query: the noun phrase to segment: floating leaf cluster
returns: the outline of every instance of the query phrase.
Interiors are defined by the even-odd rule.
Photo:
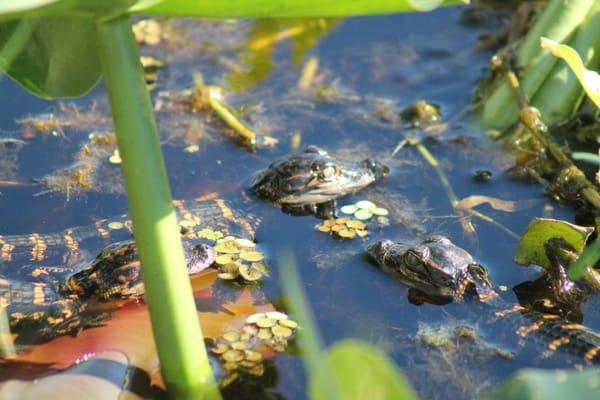
[[[137,43],[152,46],[158,45],[161,41],[162,29],[160,25],[157,21],[149,19],[144,19],[146,20],[141,20],[134,24],[132,28]]]
[[[324,220],[322,224],[317,225],[317,229],[322,232],[327,232],[337,237],[347,239],[351,239],[357,236],[364,237],[368,235],[365,223],[354,219],[342,217],[342,218]]]
[[[382,217],[386,217],[390,212],[386,209],[378,206],[372,202],[367,200],[363,200],[353,204],[346,205],[341,207],[340,211],[345,214],[353,215],[356,219],[361,220],[369,220],[375,216]]]
[[[196,233],[199,238],[204,238],[210,240],[215,240],[215,241],[224,237],[224,235],[222,232],[209,229],[205,228]]]
[[[247,282],[252,282],[260,280],[263,276],[268,275],[268,268],[263,262],[265,257],[263,253],[255,249],[256,244],[250,240],[243,238],[238,238],[231,236],[227,236],[217,240],[214,249],[218,254],[215,261],[219,271],[218,278],[225,280],[230,280],[241,279]]]
[[[289,340],[295,333],[298,327],[298,323],[290,318],[284,313],[276,311],[252,314],[247,318],[244,325],[237,331],[233,330],[224,333],[211,349],[212,353],[218,356],[223,368],[229,374],[224,382],[230,383],[236,378],[239,371],[258,376],[264,374],[263,356],[260,347],[264,345],[276,352],[282,352],[286,350]]]

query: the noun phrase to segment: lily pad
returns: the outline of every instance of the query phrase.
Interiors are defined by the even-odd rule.
[[[589,236],[593,231],[593,228],[580,226],[563,221],[552,219],[534,218],[527,228],[522,237],[515,255],[514,261],[523,265],[536,264],[548,269],[550,263],[545,252],[544,243],[548,240],[554,238],[560,238],[567,242],[577,253],[581,253]]]

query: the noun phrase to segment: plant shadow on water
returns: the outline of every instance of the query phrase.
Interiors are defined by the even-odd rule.
[[[496,226],[474,218],[475,233],[466,233],[433,169],[413,147],[404,147],[393,157],[392,151],[405,135],[418,135],[418,131],[370,118],[382,103],[399,109],[421,99],[439,105],[448,125],[439,140],[423,142],[445,171],[459,199],[472,195],[486,195],[527,205],[510,214],[485,207],[481,210],[515,233],[522,233],[531,217],[543,215],[572,220],[572,212],[546,199],[540,186],[519,184],[508,179],[502,171],[511,164],[510,157],[482,138],[483,134],[464,111],[471,105],[471,92],[490,54],[476,51],[474,42],[480,31],[459,24],[461,8],[450,8],[431,13],[349,19],[318,30],[329,33],[310,51],[319,57],[322,85],[335,88],[338,95],[333,101],[321,102],[296,90],[300,70],[293,67],[298,55],[286,41],[265,54],[274,57],[271,74],[251,73],[256,85],[233,97],[233,102],[252,106],[252,122],[280,142],[276,146],[260,148],[254,155],[236,146],[203,116],[157,110],[174,197],[189,200],[215,191],[239,209],[262,217],[255,239],[273,255],[281,247],[294,247],[303,282],[322,334],[328,344],[346,336],[364,339],[387,351],[410,378],[421,398],[468,398],[485,391],[519,368],[565,366],[560,360],[540,357],[536,350],[520,350],[512,340],[485,325],[490,311],[469,303],[415,306],[408,301],[405,287],[378,270],[365,255],[366,245],[380,239],[416,239],[432,233],[446,234],[488,268],[494,282],[510,289],[502,296],[515,303],[516,299],[510,288],[536,276],[536,271],[518,266],[511,260],[518,241]],[[389,225],[373,228],[367,238],[340,241],[314,229],[320,221],[311,216],[293,217],[245,195],[253,173],[291,151],[295,132],[301,132],[302,147],[313,143],[335,155],[376,156],[392,168],[390,175],[360,193],[339,200],[339,206],[367,198],[390,209]],[[65,193],[46,192],[46,186],[36,184],[3,188],[0,211],[0,233],[11,234],[58,231],[70,226],[85,225],[98,218],[122,214],[127,202],[122,195],[83,190],[66,198]],[[165,58],[170,68],[160,73],[155,103],[167,92],[192,86],[192,74],[200,69],[206,81],[237,81],[224,71],[234,63],[252,60],[242,47],[246,35],[252,36],[252,22],[233,25],[207,22],[201,28],[191,21],[177,21],[174,27],[193,39],[210,30],[232,33],[234,41],[204,36],[204,53],[196,47],[149,49],[154,55]],[[43,177],[70,164],[91,130],[70,126],[68,133],[32,138],[19,151],[16,178],[22,181]],[[3,78],[0,127],[8,136],[18,137],[22,128],[14,121],[44,112],[57,105],[28,97],[13,83]],[[300,358],[286,355],[273,359],[277,372],[267,384],[288,399],[305,398],[305,379]],[[260,291],[273,303],[282,296],[275,269]],[[105,110],[98,88],[78,103],[84,109],[97,100]],[[475,170],[491,170],[493,177],[488,183],[473,180]],[[600,320],[592,314],[584,320],[593,329],[600,330]],[[199,152],[184,152],[188,139],[199,145]],[[238,398],[253,394],[228,389],[227,397]],[[476,330],[467,339],[458,327]],[[98,168],[119,168],[106,162]],[[584,305],[584,313],[591,312],[593,305]],[[188,132],[198,128],[196,137]],[[95,255],[99,248],[87,250]]]

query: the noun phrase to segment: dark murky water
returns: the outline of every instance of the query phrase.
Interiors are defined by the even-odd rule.
[[[166,158],[175,198],[190,199],[213,191],[242,209],[262,216],[256,240],[272,255],[285,246],[294,248],[304,285],[326,344],[348,337],[364,339],[386,351],[408,375],[423,398],[469,398],[497,384],[503,378],[522,367],[556,367],[565,361],[537,358],[538,350],[521,350],[513,361],[497,358],[481,362],[461,349],[445,352],[416,344],[413,338],[423,322],[429,326],[466,324],[475,327],[489,346],[518,352],[513,342],[484,322],[491,311],[469,304],[415,306],[407,301],[406,289],[372,266],[364,256],[365,245],[381,238],[404,239],[435,232],[446,234],[490,269],[494,283],[508,286],[505,299],[515,301],[511,287],[536,276],[535,270],[518,266],[511,259],[518,242],[511,235],[484,221],[474,219],[475,235],[465,234],[434,171],[413,147],[405,147],[392,157],[393,147],[407,135],[418,135],[418,131],[365,120],[364,115],[375,110],[378,99],[391,100],[397,109],[422,98],[439,105],[449,126],[438,141],[425,141],[426,146],[442,165],[458,198],[476,194],[516,201],[529,206],[509,214],[483,206],[479,209],[518,235],[523,232],[533,215],[572,219],[572,212],[548,200],[540,186],[520,184],[508,179],[502,171],[510,165],[510,157],[483,139],[483,132],[464,111],[470,106],[471,93],[490,55],[473,49],[479,30],[459,24],[460,9],[453,8],[425,14],[359,18],[338,22],[309,53],[318,57],[324,85],[335,85],[346,98],[335,102],[317,102],[294,89],[301,70],[293,61],[298,49],[285,40],[272,49],[272,66],[259,54],[254,57],[262,60],[260,68],[242,78],[227,72],[226,65],[240,63],[244,71],[253,68],[239,59],[242,52],[248,61],[254,56],[242,50],[247,37],[256,34],[258,24],[243,22],[236,25],[211,22],[198,29],[190,22],[176,22],[184,37],[196,39],[185,47],[144,49],[171,64],[160,75],[158,91],[183,89],[192,86],[192,72],[202,71],[205,81],[224,84],[255,79],[257,84],[229,98],[231,105],[254,104],[254,125],[280,141],[276,146],[248,153],[223,136],[218,125],[208,122],[205,115],[181,115],[165,112],[159,113]],[[333,153],[377,156],[391,166],[392,174],[367,190],[339,201],[341,205],[361,199],[384,200],[392,212],[390,225],[372,233],[366,240],[337,241],[315,230],[315,217],[292,217],[256,200],[243,201],[241,195],[255,171],[291,150],[292,133],[300,131],[302,145],[317,144]],[[120,214],[127,208],[124,195],[89,192],[67,195],[57,192],[43,193],[45,186],[4,187],[0,194],[0,233],[9,234],[57,231],[69,226],[85,225],[98,218]],[[65,136],[37,136],[19,151],[16,179],[27,182],[73,163],[73,156],[90,129],[65,129]],[[58,108],[56,103],[32,98],[8,79],[1,79],[0,128],[6,136],[19,137],[21,129],[14,121]],[[276,390],[291,400],[305,398],[305,376],[299,358],[285,355],[275,359],[278,376]],[[198,142],[200,152],[186,154],[181,137],[193,119],[204,128],[204,135]],[[261,289],[274,302],[281,296],[276,265],[271,278]],[[77,103],[85,110],[95,101],[105,110],[102,86]],[[476,183],[471,176],[476,169],[492,170],[493,178],[488,183]],[[584,310],[585,324],[600,330],[600,320]],[[207,51],[201,42],[213,43],[220,51]],[[102,166],[116,174],[119,168],[104,162]]]

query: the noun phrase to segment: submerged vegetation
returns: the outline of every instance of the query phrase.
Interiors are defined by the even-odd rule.
[[[0,266],[15,266],[24,253],[34,265],[19,266],[19,273],[2,279],[2,313],[0,317],[0,349],[8,367],[15,356],[19,362],[43,363],[51,344],[35,345],[29,354],[21,355],[21,325],[42,323],[57,336],[83,334],[111,335],[126,315],[147,333],[138,343],[124,332],[123,340],[132,350],[132,364],[143,372],[154,389],[166,388],[171,398],[277,397],[276,354],[301,354],[309,383],[306,395],[313,399],[417,399],[411,384],[384,351],[373,346],[377,317],[351,307],[343,314],[356,312],[357,326],[370,330],[368,341],[341,339],[326,349],[315,317],[348,295],[361,296],[363,291],[332,286],[329,298],[316,302],[305,294],[296,260],[305,249],[326,274],[353,277],[345,266],[346,260],[366,255],[367,243],[406,231],[412,243],[381,241],[369,247],[371,262],[394,274],[408,289],[409,304],[438,306],[455,302],[480,314],[493,313],[490,325],[505,317],[524,325],[508,328],[518,345],[558,335],[542,346],[542,358],[575,346],[580,355],[558,366],[588,366],[600,358],[600,334],[582,324],[582,307],[600,291],[599,180],[600,78],[592,71],[600,65],[600,4],[589,0],[522,3],[501,12],[479,4],[482,20],[510,14],[509,24],[479,44],[504,45],[493,55],[488,77],[481,80],[473,108],[492,136],[515,154],[510,176],[543,184],[552,198],[577,210],[579,225],[551,218],[535,218],[521,236],[497,216],[527,209],[529,200],[507,200],[493,190],[497,178],[491,155],[482,155],[487,164],[453,178],[439,145],[469,150],[468,140],[443,138],[465,111],[452,115],[430,100],[414,99],[399,108],[395,101],[352,88],[352,78],[342,81],[310,51],[321,39],[341,26],[341,18],[294,19],[308,16],[331,17],[408,11],[413,1],[356,1],[352,6],[333,1],[291,0],[260,3],[238,0],[222,4],[212,1],[116,1],[92,7],[86,2],[46,1],[0,4],[0,68],[31,92],[45,98],[80,96],[91,90],[103,74],[116,133],[112,133],[106,105],[83,108],[61,102],[56,112],[26,116],[17,121],[22,139],[4,138],[0,146],[0,185],[4,188],[25,184],[18,181],[15,153],[34,138],[69,137],[70,130],[89,131],[86,139],[78,142],[69,166],[46,172],[32,183],[37,195],[63,192],[67,197],[127,192],[132,216],[97,221],[93,226],[68,228],[55,235],[0,235]],[[424,398],[433,390],[428,381],[458,380],[448,392],[461,397],[533,398],[542,385],[551,399],[566,395],[592,398],[598,382],[598,370],[563,372],[522,371],[502,385],[490,384],[492,363],[508,363],[519,358],[518,351],[495,345],[497,340],[452,316],[446,326],[419,321],[416,333],[394,333],[403,364],[414,368],[406,372]],[[433,218],[458,224],[467,240],[481,241],[479,221],[520,243],[513,256],[516,263],[541,266],[543,272],[520,305],[501,302],[507,289],[502,280],[492,284],[489,268],[443,236],[422,237],[432,229],[422,223]],[[283,141],[295,152],[272,163],[256,176],[252,191],[244,191],[214,170],[202,171],[200,183],[209,189],[189,200],[172,202],[160,144],[185,145],[173,158],[202,157],[221,134],[250,151],[210,160],[235,172],[236,178],[246,162],[266,161]],[[131,28],[130,13],[171,16],[237,17],[287,17],[281,20],[259,20],[249,26],[224,25],[213,33],[224,37],[234,29],[247,31],[246,49],[221,49],[207,41],[198,45],[224,73],[222,79],[199,71],[185,79],[188,89],[181,89],[181,77],[161,58],[160,45],[193,61],[196,48],[186,45],[172,20],[143,19]],[[306,231],[295,252],[278,253],[275,265],[267,249],[282,232],[299,228],[297,222],[270,222],[273,236],[254,235],[265,211],[247,205],[251,195],[257,195],[295,215],[312,214],[326,219]],[[308,146],[305,116],[343,129],[377,127],[386,132],[401,132],[401,137],[378,137],[386,151],[381,160],[361,157],[374,148],[340,136],[331,155],[315,146]],[[409,179],[418,196],[429,172],[442,193],[432,199],[446,205],[446,215],[427,215],[436,205],[429,198],[415,207],[396,195],[379,179],[405,163],[421,166]],[[266,83],[276,68],[277,44],[290,39],[294,80],[291,91],[273,99],[250,90]],[[104,295],[122,302],[87,310],[99,314],[73,326],[63,307],[51,315],[45,310],[51,296],[64,294],[67,281],[68,297],[100,302]],[[17,287],[42,310],[35,314],[13,309],[19,302],[9,294],[23,281],[38,288]],[[154,363],[149,323],[131,306],[145,293],[161,368]],[[127,239],[134,232],[143,271],[143,285],[137,255],[106,242]],[[271,303],[264,287],[278,276],[286,296]],[[106,246],[90,265],[81,247],[94,239]],[[382,75],[389,58],[376,56],[370,74]],[[350,195],[373,183],[366,195],[336,204],[337,196]],[[400,297],[372,291],[382,303],[395,303]],[[282,109],[300,116],[298,124],[285,124]],[[455,182],[466,177],[473,189],[465,196]],[[153,57],[140,59],[137,46],[150,49]],[[100,265],[112,272],[81,275]],[[231,187],[239,201],[219,197]],[[197,312],[212,301],[220,302],[209,312]],[[423,208],[421,215],[408,215],[409,207]],[[114,318],[103,312],[122,308]],[[323,322],[340,328],[328,315]],[[540,216],[554,216],[548,206]],[[56,259],[60,266],[41,264]],[[123,385],[132,378],[123,372]]]

